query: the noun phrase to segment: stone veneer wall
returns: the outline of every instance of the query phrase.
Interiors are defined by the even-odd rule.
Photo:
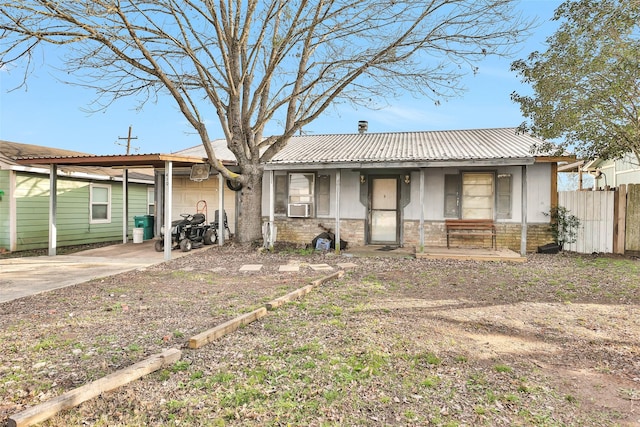
[[[335,232],[335,220],[318,218],[276,218],[275,223],[277,227],[277,241],[304,244],[310,244],[314,237],[323,232],[319,225],[319,223]],[[520,247],[521,225],[514,223],[496,223],[497,248],[508,248],[519,253]],[[364,246],[365,238],[364,220],[341,219],[340,238],[353,246]],[[529,224],[527,235],[527,252],[535,252],[538,246],[553,242],[553,238],[548,224]],[[446,238],[444,222],[424,222],[425,246],[446,246]],[[470,246],[491,247],[490,237],[472,236],[466,237],[459,236],[452,237],[451,246]],[[409,246],[419,246],[419,221],[404,221],[404,245]]]
[[[535,252],[538,247],[553,242],[553,234],[552,236],[550,225],[545,223],[528,224],[527,229],[527,252]],[[521,228],[520,224],[503,224],[496,224],[497,240],[498,247],[506,247],[518,252],[520,249],[520,244]]]
[[[277,230],[276,240],[282,242],[291,242],[301,244],[310,244],[315,237],[324,231],[319,224],[335,232],[335,220],[330,218],[287,218],[282,217],[274,219]],[[364,220],[353,220],[343,219],[341,221],[340,236],[341,240],[346,241],[353,246],[357,246],[364,245],[365,238],[364,231]],[[263,218],[263,221],[268,221],[268,218]]]
[[[496,243],[498,248],[507,248],[517,252],[520,252],[521,225],[514,223],[496,223]],[[553,242],[553,238],[549,224],[529,224],[527,228],[527,252],[535,252],[538,246]],[[424,222],[425,242],[425,246],[446,246],[446,237],[445,226],[443,222]],[[463,246],[491,247],[491,238],[480,236],[466,236],[458,235],[451,237],[450,243],[452,247]],[[404,226],[404,239],[405,245],[419,246],[419,221],[405,221]]]

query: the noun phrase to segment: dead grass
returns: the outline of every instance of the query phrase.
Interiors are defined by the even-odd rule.
[[[183,425],[239,426],[290,425],[593,426],[637,425],[640,420],[638,401],[640,386],[640,262],[629,258],[533,255],[526,264],[458,262],[379,258],[341,258],[293,253],[259,254],[239,248],[213,248],[139,272],[128,273],[3,304],[0,322],[0,412],[2,418],[170,347],[183,348],[183,358],[176,364],[54,417],[43,425],[147,426]],[[242,313],[246,313],[319,277],[303,265],[320,262],[357,264],[341,279],[322,285],[299,301],[283,306],[266,317],[200,350],[185,349],[189,337]],[[278,266],[292,261],[302,264],[301,273],[278,273]],[[237,273],[239,265],[263,263],[261,273]]]

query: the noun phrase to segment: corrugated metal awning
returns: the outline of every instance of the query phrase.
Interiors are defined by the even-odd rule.
[[[167,161],[171,161],[175,167],[189,167],[195,164],[199,164],[206,163],[206,159],[201,157],[187,157],[178,155],[166,154],[137,154],[135,155],[99,155],[77,156],[54,156],[50,157],[42,156],[28,156],[15,158],[16,163],[24,165],[41,165],[78,166],[119,167],[146,167],[163,168]]]

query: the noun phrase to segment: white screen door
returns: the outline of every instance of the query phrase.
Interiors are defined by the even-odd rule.
[[[371,208],[370,229],[371,243],[398,243],[398,178],[372,178],[371,183]]]

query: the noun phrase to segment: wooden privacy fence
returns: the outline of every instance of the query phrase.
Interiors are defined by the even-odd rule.
[[[627,186],[626,197],[626,225],[624,235],[625,233],[625,253],[630,252],[628,253],[640,254],[640,184],[631,184]]]
[[[591,253],[596,252],[613,253],[614,207],[614,192],[608,191],[567,191],[559,193],[558,204],[566,208],[570,214],[579,218],[580,222],[577,232],[576,241],[572,243],[565,243],[564,250],[581,253]]]
[[[630,185],[622,185],[615,191],[571,191],[559,192],[558,202],[560,206],[565,207],[571,215],[575,215],[580,221],[575,243],[565,244],[565,250],[581,253],[631,253],[640,252],[640,183]]]

